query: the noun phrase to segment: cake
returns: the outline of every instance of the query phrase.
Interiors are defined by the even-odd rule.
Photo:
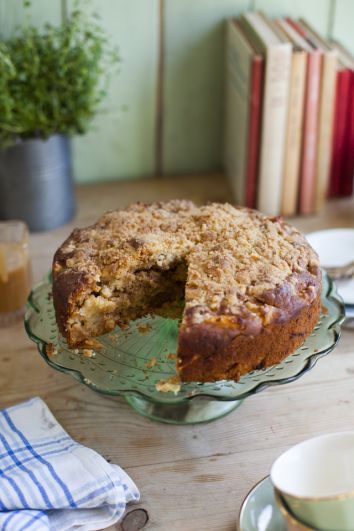
[[[53,299],[58,326],[70,347],[84,345],[87,340],[110,331],[117,325],[124,326],[130,321],[154,312],[163,305],[179,300],[185,301],[179,331],[176,369],[182,381],[214,381],[224,379],[238,380],[242,374],[278,363],[294,351],[312,331],[319,318],[321,302],[321,272],[317,255],[300,232],[279,217],[269,217],[251,209],[216,203],[199,206],[184,200],[173,200],[168,202],[136,203],[122,210],[105,213],[93,226],[74,231],[55,253],[53,264]]]

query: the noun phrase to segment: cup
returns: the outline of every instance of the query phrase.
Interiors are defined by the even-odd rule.
[[[28,250],[28,230],[26,225],[20,221],[8,221],[4,222],[0,222],[0,325],[4,326],[13,322],[22,316],[27,297],[31,288],[31,272],[29,255]]]
[[[294,516],[290,511],[279,492],[277,489],[274,489],[274,497],[285,522],[287,531],[314,531],[314,530],[298,520]]]
[[[277,494],[284,500],[290,511],[301,523],[322,531],[353,531],[354,527],[354,431],[343,432],[323,435],[303,442],[291,448],[277,458],[271,469],[271,480]]]

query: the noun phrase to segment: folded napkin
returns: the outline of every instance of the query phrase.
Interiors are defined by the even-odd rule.
[[[139,491],[131,479],[119,466],[110,464],[101,456],[94,451],[75,442],[58,423],[44,402],[39,398],[35,398],[0,412],[0,531],[40,531],[48,530],[55,531],[76,530],[85,531],[102,529],[116,523],[123,515],[127,502],[139,500]]]

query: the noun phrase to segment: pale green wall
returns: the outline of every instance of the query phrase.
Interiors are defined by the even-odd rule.
[[[113,42],[119,46],[123,60],[119,75],[114,78],[102,112],[94,121],[94,130],[87,135],[73,139],[73,157],[75,178],[80,182],[113,179],[120,179],[154,175],[159,167],[166,174],[215,170],[221,167],[222,125],[223,50],[223,22],[226,17],[233,16],[246,9],[260,9],[272,16],[283,15],[304,16],[322,35],[336,37],[354,53],[354,0],[93,0],[94,8],[100,13],[102,22]],[[60,23],[64,12],[70,12],[72,0],[31,0],[37,24],[47,21]],[[23,0],[0,0],[0,34],[7,37],[21,20]],[[161,41],[163,62],[161,100],[157,99],[158,89],[159,55]],[[157,116],[162,116],[160,129],[161,150],[156,150]]]
[[[96,129],[87,135],[74,138],[73,146],[74,173],[79,181],[92,181],[98,179],[127,178],[154,174],[155,164],[155,130],[158,33],[158,0],[94,0],[95,8],[100,14],[112,43],[118,45],[122,61],[119,75],[112,80],[108,97],[104,104],[104,112],[97,117],[94,124]]]

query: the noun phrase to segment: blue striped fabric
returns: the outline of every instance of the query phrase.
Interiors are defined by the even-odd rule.
[[[110,464],[101,456],[92,450],[77,443],[66,433],[53,416],[44,402],[38,397],[0,412],[0,531],[41,531],[45,530],[58,531],[74,530],[87,531],[103,529],[117,522],[123,514],[127,503],[139,500],[140,495],[136,486],[130,478],[119,466]]]

